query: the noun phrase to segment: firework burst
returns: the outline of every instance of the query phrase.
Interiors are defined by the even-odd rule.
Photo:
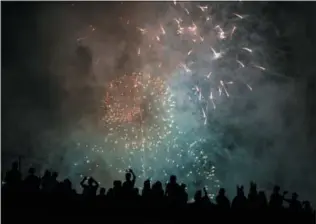
[[[246,27],[249,16],[238,12],[239,3],[229,4],[210,3],[203,5],[173,1],[175,3],[161,3],[168,5],[168,9],[152,23],[145,21],[135,26],[135,31],[139,33],[142,42],[135,49],[135,58],[139,58],[140,64],[135,72],[120,77],[108,83],[102,106],[104,112],[101,121],[104,128],[102,146],[97,146],[99,155],[105,162],[106,166],[120,173],[128,167],[132,167],[139,172],[139,177],[143,179],[150,177],[163,180],[172,173],[176,173],[185,183],[200,187],[205,185],[211,188],[214,193],[219,184],[215,174],[213,152],[210,148],[209,140],[216,138],[210,134],[209,127],[213,124],[210,116],[224,100],[238,95],[239,90],[251,92],[253,88],[249,74],[267,71],[265,67],[257,62],[259,58],[257,51],[258,47],[252,48],[253,42],[260,38],[253,32],[248,32]],[[128,17],[126,25],[131,26],[131,21]],[[94,153],[96,147],[92,147]]]
[[[85,148],[92,151],[87,152],[82,165],[88,169],[90,174],[101,170],[100,163],[103,163],[102,168],[115,169],[112,175],[116,176],[120,173],[124,173],[124,168],[131,167],[138,173],[138,177],[142,180],[150,178],[166,181],[171,173],[176,173],[183,179],[190,180],[189,186],[200,186],[206,184],[205,180],[209,180],[207,185],[213,187],[218,185],[214,177],[215,167],[209,162],[208,157],[198,145],[204,142],[204,138],[197,138],[190,133],[183,132],[176,123],[174,119],[176,115],[176,103],[168,85],[162,78],[142,73],[135,73],[128,75],[124,75],[110,82],[106,89],[105,98],[102,105],[104,114],[101,120],[104,127],[102,133],[104,136],[104,142],[99,144],[89,145],[78,144],[78,148]]]
[[[135,73],[131,75],[125,75],[111,82],[107,89],[104,104],[104,117],[102,118],[105,128],[110,131],[106,136],[106,142],[113,143],[117,145],[113,150],[119,150],[123,148],[127,150],[154,150],[159,148],[159,144],[163,141],[172,133],[172,129],[174,125],[173,117],[172,113],[175,105],[171,95],[165,82],[159,77],[153,77],[149,74]]]

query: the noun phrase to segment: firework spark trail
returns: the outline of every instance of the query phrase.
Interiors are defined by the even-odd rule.
[[[216,21],[215,19],[221,12],[217,12],[207,5],[199,5],[186,7],[184,2],[179,5],[175,4],[175,8],[172,12],[175,16],[171,20],[169,15],[164,17],[169,18],[165,22],[160,21],[159,26],[154,24],[147,25],[146,28],[141,28],[141,30],[146,30],[146,33],[140,32],[145,37],[144,48],[147,44],[154,47],[143,51],[144,57],[154,52],[159,52],[163,51],[166,53],[158,55],[168,55],[177,56],[181,51],[183,57],[180,57],[178,63],[187,73],[194,73],[194,75],[200,75],[198,69],[207,67],[214,72],[215,76],[220,76],[216,63],[222,62],[231,63],[231,59],[244,51],[251,54],[254,51],[248,47],[242,47],[236,49],[236,43],[234,39],[227,38],[228,34],[238,40],[238,36],[233,34],[237,31],[238,27],[248,16],[244,16],[235,12],[231,13],[231,19],[227,19]],[[248,66],[240,60],[235,60],[243,69]],[[163,41],[160,37],[159,45],[152,36],[164,36]],[[213,85],[221,85],[218,81],[216,84],[216,78],[209,81]],[[259,65],[253,66],[264,71],[266,69]],[[192,9],[193,13],[187,13],[188,8]],[[200,10],[199,16],[190,16],[195,14]],[[164,58],[158,58],[163,65]],[[153,61],[146,61],[145,64],[151,64]],[[249,84],[242,82],[238,82],[247,86]],[[218,24],[226,24],[224,27]],[[197,66],[203,62],[203,66]],[[182,40],[192,40],[185,42]],[[207,52],[205,49],[211,49]],[[175,62],[174,69],[177,66]],[[229,48],[233,45],[233,49]],[[205,58],[209,58],[208,62]],[[225,68],[225,65],[220,66]],[[233,79],[236,77],[229,77]],[[174,21],[172,26],[172,20]],[[164,68],[161,68],[162,72]]]
[[[144,180],[149,177],[166,180],[175,167],[179,169],[179,174],[185,174],[185,178],[195,185],[205,184],[204,180],[208,180],[208,187],[214,189],[219,186],[214,177],[215,166],[213,169],[203,151],[196,151],[197,146],[205,140],[203,139],[193,140],[188,140],[188,135],[181,131],[174,120],[176,114],[174,109],[176,105],[172,94],[166,82],[159,77],[154,77],[148,74],[140,73],[134,73],[129,75],[125,75],[118,78],[109,83],[103,103],[104,113],[102,120],[106,128],[104,133],[106,149],[101,144],[92,146],[90,156],[85,156],[84,161],[84,165],[89,167],[88,171],[94,170],[90,161],[96,161],[98,157],[105,158],[107,166],[117,172],[114,176],[124,172],[125,168],[129,167],[133,167],[138,174],[140,179]],[[77,168],[80,162],[75,162]],[[204,166],[210,169],[202,168]]]
[[[199,5],[174,1],[170,4],[171,10],[153,24],[137,24],[136,30],[142,37],[142,41],[135,51],[135,55],[141,59],[142,67],[150,68],[150,75],[143,68],[131,75],[126,75],[110,83],[103,106],[106,108],[102,121],[109,130],[105,135],[106,143],[111,150],[103,150],[108,158],[114,157],[118,159],[108,159],[108,165],[115,168],[119,172],[123,172],[128,167],[140,168],[143,179],[151,175],[160,179],[162,172],[164,177],[173,172],[175,167],[181,169],[181,173],[186,175],[185,179],[195,183],[200,181],[211,188],[218,185],[215,175],[215,168],[212,164],[211,155],[203,147],[203,143],[207,141],[206,129],[210,121],[209,114],[217,108],[217,102],[223,102],[222,98],[236,93],[232,89],[233,84],[242,85],[251,92],[253,88],[241,75],[235,75],[250,69],[267,70],[263,66],[251,62],[256,52],[251,49],[252,44],[241,40],[241,35],[248,35],[240,32],[242,24],[250,17],[219,7],[215,4]],[[186,109],[179,107],[180,101]],[[223,18],[224,13],[228,18]]]
[[[191,108],[195,108],[202,112],[198,113],[201,117],[201,125],[207,125],[208,121],[209,105],[216,110],[216,98],[220,98],[224,96],[230,97],[230,90],[229,86],[235,84],[245,86],[250,92],[254,89],[244,79],[235,75],[238,68],[241,72],[252,66],[239,59],[236,60],[239,56],[248,57],[247,61],[251,61],[255,52],[250,48],[251,44],[242,42],[243,46],[236,44],[240,37],[239,28],[248,17],[236,12],[231,12],[230,18],[226,18],[219,20],[215,20],[221,12],[214,11],[212,6],[205,5],[179,4],[175,3],[172,12],[172,16],[168,15],[165,16],[166,20],[159,20],[159,24],[144,24],[146,33],[142,32],[144,40],[141,46],[144,50],[143,52],[144,64],[148,65],[156,63],[156,61],[146,60],[150,54],[162,55],[171,55],[167,58],[162,57],[155,58],[159,64],[168,64],[168,58],[172,58],[175,61],[171,68],[160,67],[156,74],[166,74],[164,78],[169,82],[176,83],[170,90],[175,96],[180,97],[186,95],[185,99],[190,99],[196,97],[196,104],[200,104],[200,106],[194,106],[194,101],[187,100],[186,103],[191,104]],[[194,151],[200,146],[194,140],[188,147]],[[179,121],[183,112],[179,108],[175,108]],[[265,71],[265,67],[258,65],[254,65],[255,68]],[[190,120],[200,120],[191,115]],[[234,68],[234,62],[240,66]],[[182,89],[180,94],[177,89]],[[146,46],[153,46],[150,48],[146,48]],[[153,35],[160,38],[153,38]],[[185,84],[194,85],[191,87]],[[223,72],[225,68],[227,72]]]

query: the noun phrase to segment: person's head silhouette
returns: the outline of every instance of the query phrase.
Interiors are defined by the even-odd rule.
[[[219,193],[220,196],[224,196],[225,194],[225,189],[224,188],[220,188]]]
[[[131,179],[131,173],[130,172],[126,172],[125,177],[126,181],[130,181]]]
[[[104,196],[106,192],[106,190],[103,186],[100,190],[100,195]]]
[[[175,175],[171,175],[170,178],[170,183],[172,184],[176,183],[177,179]]]
[[[202,192],[203,191],[200,190],[196,191],[196,192],[194,196],[194,199],[196,202],[201,200],[202,198]]]
[[[88,180],[88,185],[91,186],[93,185],[93,179],[90,177]]]

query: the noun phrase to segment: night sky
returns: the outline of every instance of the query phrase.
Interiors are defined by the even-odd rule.
[[[2,132],[2,169],[7,169],[12,161],[22,155],[25,168],[31,164],[41,170],[48,167],[59,168],[63,163],[61,173],[66,174],[70,146],[74,141],[74,133],[85,133],[90,136],[98,131],[99,116],[102,112],[99,103],[104,95],[104,87],[108,81],[143,64],[132,53],[142,41],[137,34],[135,26],[143,15],[155,12],[146,23],[154,22],[171,3],[141,3],[99,2],[89,3],[43,2],[35,3],[2,2],[2,62],[1,74]],[[275,182],[292,191],[298,191],[302,197],[316,198],[315,162],[316,158],[315,144],[316,126],[316,101],[314,100],[316,79],[316,67],[314,58],[316,54],[316,26],[315,3],[264,3],[243,3],[242,9],[265,19],[269,27],[264,34],[265,45],[264,52],[268,52],[263,59],[274,72],[271,76],[256,82],[258,91],[254,91],[255,104],[248,103],[238,106],[230,104],[230,108],[238,118],[234,124],[219,125],[223,138],[229,138],[234,144],[222,144],[230,154],[218,152],[215,160],[218,168],[218,179],[233,192],[238,181],[246,183],[250,179],[256,180],[269,190]],[[246,123],[242,114],[250,108],[255,108],[249,117],[250,121]],[[253,22],[250,29],[262,29],[261,25]],[[104,60],[99,64],[98,60],[101,55]],[[144,12],[147,6],[151,11]],[[239,147],[244,150],[241,154]]]

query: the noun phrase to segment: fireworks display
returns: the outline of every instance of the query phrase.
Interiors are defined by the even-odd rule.
[[[117,80],[112,81],[108,88],[104,102],[105,115],[102,120],[105,122],[105,128],[109,130],[106,140],[109,138],[115,144],[119,145],[112,150],[119,150],[123,148],[127,150],[151,150],[154,148],[159,148],[159,144],[171,134],[171,130],[174,123],[172,116],[172,111],[175,105],[165,83],[158,77],[154,79],[149,75],[135,74],[130,75],[125,75]]]
[[[257,62],[260,56],[255,56],[258,52],[252,48],[258,38],[253,31],[246,35],[246,26],[249,15],[238,14],[239,2],[229,5],[222,3],[213,3],[202,5],[195,3],[174,2],[161,3],[168,8],[153,22],[146,21],[136,25],[128,18],[118,18],[129,26],[135,25],[134,30],[138,33],[140,41],[134,52],[134,57],[139,59],[137,68],[108,82],[101,105],[103,112],[100,121],[103,127],[99,141],[91,144],[78,143],[78,148],[84,148],[86,156],[74,165],[87,165],[92,173],[100,172],[110,169],[112,179],[121,177],[118,173],[124,173],[127,168],[132,167],[140,178],[139,185],[144,179],[151,178],[158,180],[166,180],[170,174],[177,174],[179,179],[192,187],[208,186],[214,193],[220,183],[216,176],[215,164],[212,155],[211,144],[212,134],[209,130],[212,125],[212,117],[220,103],[246,91],[250,93],[253,89],[249,76],[255,69],[262,72],[267,69]]]
[[[176,115],[176,102],[168,84],[159,77],[153,77],[149,74],[135,73],[128,75],[124,75],[114,80],[108,85],[102,106],[105,115],[101,118],[101,122],[104,126],[102,133],[104,137],[104,142],[94,146],[84,145],[94,153],[87,152],[85,159],[81,165],[88,166],[90,171],[100,173],[100,165],[97,161],[104,164],[103,168],[108,170],[113,169],[118,173],[123,173],[125,168],[132,167],[138,175],[140,182],[148,178],[152,178],[156,180],[167,180],[171,173],[177,173],[180,178],[183,174],[186,180],[190,180],[190,186],[204,186],[206,179],[208,187],[217,187],[218,184],[214,177],[215,168],[210,162],[207,156],[202,149],[198,149],[199,143],[203,143],[206,139],[197,137],[189,133],[184,133],[176,123],[174,118]],[[82,148],[81,143],[77,147]],[[112,173],[111,176],[118,176]],[[103,179],[102,176],[97,179]],[[74,166],[78,166],[77,162]]]
[[[141,188],[145,179],[150,178],[152,184],[159,179],[164,187],[171,174],[177,175],[177,182],[186,184],[189,196],[193,196],[195,191],[206,186],[210,194],[218,193],[218,187],[224,187],[230,200],[236,194],[236,184],[244,185],[246,191],[249,182],[254,181],[269,194],[275,184],[291,192],[301,192],[300,199],[315,198],[315,153],[313,149],[315,140],[315,104],[314,47],[314,16],[312,8],[307,5],[284,5],[271,2],[186,2],[176,1],[71,2],[64,4],[57,3],[37,5],[29,4],[26,9],[17,5],[7,5],[3,19],[4,36],[3,87],[3,117],[2,168],[6,173],[11,167],[11,163],[20,158],[22,176],[27,176],[29,167],[34,167],[37,175],[42,176],[46,169],[59,172],[58,181],[68,178],[79,194],[83,191],[80,183],[84,176],[91,176],[108,190],[116,179],[124,181],[126,169],[132,168],[137,177],[136,186]]]

